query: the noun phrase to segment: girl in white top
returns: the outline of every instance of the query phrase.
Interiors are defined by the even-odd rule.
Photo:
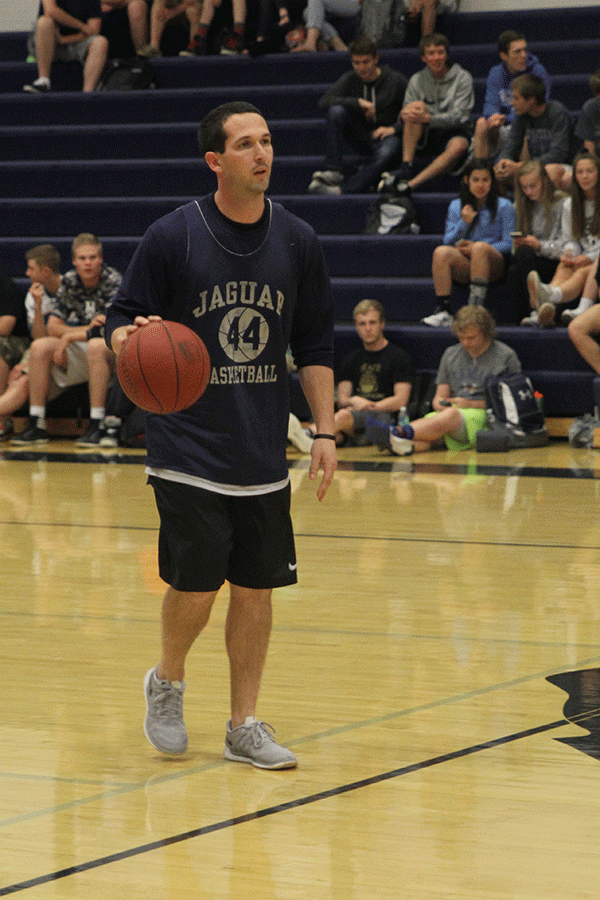
[[[538,160],[532,160],[525,163],[515,181],[515,195],[516,231],[513,240],[513,255],[506,278],[507,293],[514,298],[518,312],[518,319],[524,324],[537,324],[537,309],[530,310],[526,319],[520,320],[523,313],[529,306],[527,287],[527,276],[534,270],[544,282],[551,280],[556,272],[565,240],[562,231],[562,214],[566,195],[558,190],[548,176],[545,166]]]
[[[538,312],[538,324],[545,327],[554,326],[557,305],[569,303],[581,295],[592,267],[600,253],[600,162],[592,152],[584,151],[575,156],[573,168],[574,176],[570,195],[564,203],[561,229],[566,239],[556,272],[549,284],[543,284],[536,272],[531,272],[528,278],[528,287],[532,308]],[[593,301],[582,295],[579,305],[574,309],[563,311],[561,318],[565,324],[591,306]]]

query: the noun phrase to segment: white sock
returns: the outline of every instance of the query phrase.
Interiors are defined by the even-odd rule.
[[[556,304],[560,304],[563,300],[563,296],[562,291],[560,287],[553,285],[549,285],[550,295],[550,299],[552,303]]]
[[[105,416],[105,407],[91,407],[90,412],[90,418],[96,420],[103,420]]]
[[[580,314],[590,308],[594,305],[594,301],[586,297],[582,296],[577,307],[573,311]]]
[[[35,406],[31,405],[29,409],[29,415],[34,418],[41,419],[45,419],[45,406]]]

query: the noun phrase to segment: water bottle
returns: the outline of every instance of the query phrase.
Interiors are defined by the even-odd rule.
[[[409,424],[410,420],[408,415],[406,406],[403,406],[399,411],[397,421],[397,425],[400,430],[403,425]]]

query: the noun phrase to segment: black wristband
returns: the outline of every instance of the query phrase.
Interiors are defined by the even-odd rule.
[[[86,340],[88,341],[93,338],[97,338],[104,337],[104,325],[96,325],[87,329],[86,334]]]
[[[315,440],[318,439],[327,439],[335,441],[336,439],[334,434],[319,433],[315,433],[313,437]]]

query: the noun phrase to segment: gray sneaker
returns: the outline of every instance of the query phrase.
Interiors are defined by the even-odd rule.
[[[231,730],[231,721],[227,722],[224,755],[227,760],[249,763],[259,768],[268,769],[294,768],[297,764],[297,760],[293,753],[276,742],[271,733],[275,731],[266,723],[261,722],[252,716],[248,716],[243,725]]]
[[[553,327],[555,323],[556,308],[553,302],[547,301],[541,303],[538,310],[538,324],[542,327]]]
[[[185,687],[185,682],[171,682],[159,679],[156,674],[157,667],[153,667],[146,675],[144,681],[144,688],[147,710],[144,725],[144,731],[151,744],[160,751],[167,754],[181,754],[187,750],[188,742],[187,734],[183,719],[183,694]]]
[[[537,309],[532,310],[530,315],[525,317],[521,321],[521,325],[529,327],[531,326],[535,326],[539,324],[538,317],[538,313]]]

